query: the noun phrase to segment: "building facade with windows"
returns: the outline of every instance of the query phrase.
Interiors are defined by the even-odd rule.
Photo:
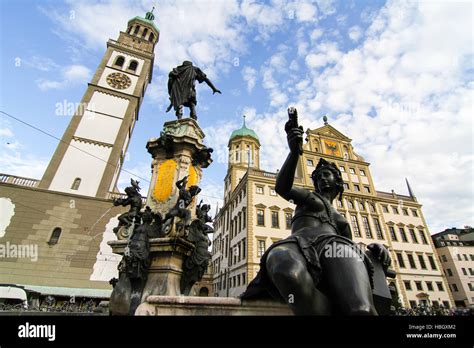
[[[0,173],[0,283],[16,285],[44,296],[50,295],[68,298],[67,296],[109,298],[112,288],[108,281],[117,274],[117,266],[121,256],[114,254],[106,242],[117,239],[112,229],[118,224],[117,216],[129,209],[121,206],[114,207],[112,199],[125,196],[118,191],[116,185],[147,87],[152,79],[155,46],[158,42],[160,33],[154,22],[154,14],[148,11],[144,17],[138,16],[131,19],[116,40],[109,39],[105,53],[85,91],[82,101],[74,114],[41,179],[26,178]]]
[[[432,236],[439,258],[441,264],[450,287],[455,303],[457,307],[468,307],[474,304],[474,230],[471,226],[462,229],[452,228],[436,234]]]
[[[391,283],[395,286],[401,304],[406,307],[426,303],[451,307],[454,303],[421,210],[421,205],[417,200],[407,182],[409,195],[376,191],[368,163],[354,151],[350,139],[326,122],[323,127],[306,131],[307,136],[296,172],[294,184],[309,189],[314,189],[310,176],[321,157],[337,164],[342,173],[345,189],[342,201],[334,200],[334,206],[349,222],[354,240],[363,246],[376,242],[384,244],[390,251],[397,276]],[[260,169],[260,143],[257,135],[244,124],[241,129],[234,131],[229,140],[229,162],[224,184],[224,204],[215,217],[215,231],[212,250],[213,293],[217,296],[239,296],[258,272],[260,257],[271,244],[288,236],[291,232],[291,221],[295,206],[276,194],[274,189],[276,174]]]

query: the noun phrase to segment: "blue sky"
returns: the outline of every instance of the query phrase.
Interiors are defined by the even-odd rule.
[[[71,114],[57,113],[58,105],[80,102],[88,82],[104,54],[108,38],[116,39],[120,30],[125,30],[128,19],[144,13],[155,5],[156,22],[161,32],[156,54],[153,81],[146,94],[129,148],[125,169],[142,177],[149,178],[150,158],[144,147],[148,139],[159,135],[163,122],[174,118],[172,113],[165,114],[167,104],[166,83],[169,70],[188,58],[203,69],[223,94],[214,96],[205,84],[198,86],[198,120],[207,135],[206,144],[216,149],[212,166],[205,170],[202,198],[213,204],[222,199],[227,143],[230,132],[241,125],[243,113],[247,115],[247,125],[256,131],[262,143],[261,165],[264,170],[274,171],[281,166],[286,150],[283,126],[288,105],[298,106],[301,124],[307,129],[322,126],[322,116],[327,114],[332,125],[351,138],[356,151],[372,164],[371,169],[377,190],[407,194],[403,178],[407,176],[423,208],[432,234],[448,227],[473,224],[473,77],[472,2],[412,1],[272,1],[268,2],[240,1],[103,1],[25,1],[1,0],[0,109],[61,138],[70,120]],[[0,119],[0,172],[36,178],[40,178],[57,145],[57,141],[2,115]],[[129,181],[130,175],[123,171],[119,182],[122,189]]]

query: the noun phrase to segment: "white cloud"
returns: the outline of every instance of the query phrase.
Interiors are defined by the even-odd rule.
[[[406,194],[404,176],[409,177],[413,188],[424,208],[428,223],[433,233],[448,227],[472,224],[473,208],[473,162],[472,147],[465,144],[472,144],[473,115],[472,94],[474,84],[464,78],[466,71],[465,58],[473,55],[471,30],[472,14],[469,4],[432,2],[389,2],[374,19],[369,28],[367,38],[359,48],[345,53],[332,52],[334,57],[339,56],[334,66],[328,66],[322,71],[316,68],[323,66],[324,60],[316,54],[306,60],[313,73],[313,89],[318,91],[317,98],[311,102],[318,102],[333,115],[329,122],[352,138],[356,151],[363,154],[368,162],[373,163],[372,171],[377,189],[389,191],[393,187],[397,192]],[[307,106],[311,101],[303,101]]]
[[[91,75],[90,69],[82,65],[70,65],[61,69],[61,79],[59,80],[38,79],[36,82],[40,90],[45,91],[53,89],[61,89],[65,88],[82,83],[86,82],[90,79]]]
[[[349,29],[348,34],[351,40],[355,42],[357,42],[361,39],[362,35],[362,31],[360,27],[358,26],[354,26]]]
[[[41,179],[45,169],[49,161],[45,158],[38,158],[34,156],[29,155],[24,157],[20,152],[2,151],[0,158],[0,172],[4,173],[8,173],[9,175],[13,175],[37,179]]]
[[[255,86],[257,78],[257,71],[253,68],[249,66],[247,66],[242,69],[243,80],[247,82],[247,89],[250,94]]]
[[[46,57],[32,56],[31,58],[25,59],[22,60],[22,63],[29,67],[31,67],[38,70],[46,72],[47,71],[51,71],[51,70],[60,68],[61,67],[57,64],[51,59]]]

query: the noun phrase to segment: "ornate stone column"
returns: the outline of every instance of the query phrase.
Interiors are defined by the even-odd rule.
[[[188,118],[164,123],[164,126],[159,138],[151,138],[145,147],[152,156],[152,177],[146,203],[154,212],[159,212],[164,218],[169,210],[174,207],[178,200],[179,190],[176,186],[176,182],[188,176],[187,188],[194,185],[198,185],[202,176],[202,168],[208,167],[212,161],[210,157],[210,151],[203,143],[204,134],[195,120]],[[149,239],[151,263],[146,283],[142,291],[140,303],[144,306],[149,295],[177,296],[181,294],[180,283],[183,270],[183,260],[190,255],[195,245],[186,240],[184,235],[176,230],[176,220],[165,237]],[[108,242],[114,253],[123,255],[128,244],[128,240]],[[120,293],[114,290],[111,299],[111,305],[117,303],[121,306],[117,314],[126,314],[126,304],[122,299],[114,300],[114,293]],[[194,220],[196,203],[195,199],[188,207]]]

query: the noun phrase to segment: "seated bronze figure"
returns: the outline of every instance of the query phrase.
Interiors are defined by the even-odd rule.
[[[366,253],[353,241],[349,225],[345,218],[332,207],[333,199],[341,199],[344,188],[341,174],[336,165],[321,158],[311,177],[314,183],[314,192],[300,187],[292,186],[299,157],[302,153],[303,129],[298,125],[296,108],[289,108],[290,119],[285,126],[290,152],[277,177],[275,189],[279,195],[296,205],[290,236],[273,244],[261,258],[260,270],[257,276],[249,285],[242,298],[246,299],[270,296],[285,301],[296,315],[377,315],[373,299],[374,260],[381,263],[385,272],[390,264],[390,258],[387,250],[381,244],[372,244],[367,247],[370,251]],[[371,260],[368,253],[375,257]]]

